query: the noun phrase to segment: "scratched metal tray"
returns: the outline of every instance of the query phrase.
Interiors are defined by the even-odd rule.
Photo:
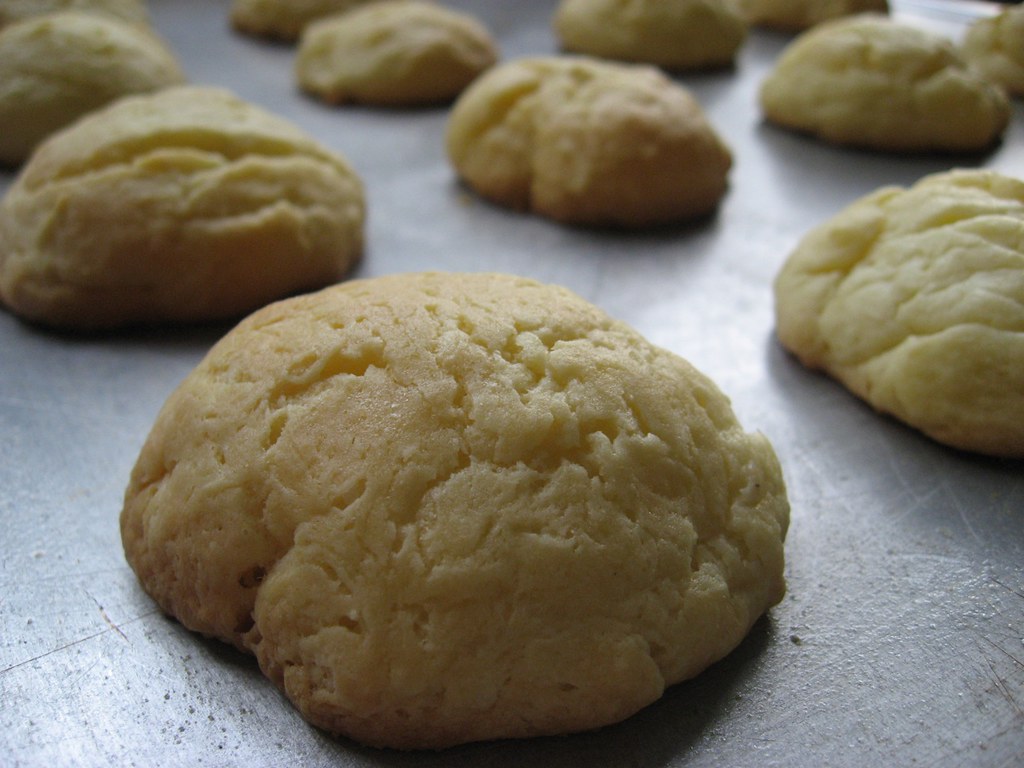
[[[566,285],[704,369],[731,396],[743,424],[772,438],[785,469],[793,509],[787,552],[788,595],[728,658],[625,722],[596,732],[566,737],[472,745],[438,754],[405,754],[372,750],[326,736],[306,725],[246,656],[190,634],[155,610],[122,558],[117,521],[127,475],[160,404],[228,326],[79,338],[39,331],[0,311],[0,765],[321,766],[706,766],[1021,765],[1024,755],[1024,466],[953,452],[872,411],[831,381],[801,368],[774,342],[770,282],[799,236],[847,203],[885,183],[905,184],[951,165],[981,165],[1024,176],[1024,110],[1019,102],[1004,143],[983,158],[893,157],[828,147],[762,124],[756,104],[756,87],[789,37],[753,31],[733,71],[683,77],[736,154],[730,189],[716,218],[700,224],[651,233],[613,234],[569,228],[481,203],[456,185],[442,149],[445,109],[386,110],[323,107],[296,92],[291,73],[293,49],[236,36],[227,28],[227,0],[150,0],[154,24],[177,51],[193,81],[219,84],[291,118],[350,159],[368,185],[368,249],[358,276],[426,269],[507,271]],[[505,57],[556,52],[548,20],[556,2],[462,1],[449,4],[476,13],[499,37]],[[992,11],[986,4],[911,0],[895,6],[900,17],[957,36],[972,16]]]

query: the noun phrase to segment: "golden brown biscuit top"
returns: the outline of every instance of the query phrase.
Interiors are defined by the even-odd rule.
[[[45,144],[26,168],[22,182],[30,189],[40,184],[96,171],[106,166],[130,163],[151,152],[163,149],[191,148],[219,155],[229,160],[249,155],[283,156],[291,154],[303,154],[333,165],[340,163],[337,156],[327,151],[293,123],[238,98],[226,90],[209,86],[187,85],[166,89],[156,95],[124,99],[101,114],[89,116],[80,122],[72,135]]]
[[[496,274],[412,274],[353,281],[267,308],[251,316],[218,344],[166,404],[134,469],[121,521],[126,553],[148,592],[188,626],[255,652],[263,669],[315,724],[369,743],[407,748],[441,747],[472,740],[575,731],[620,719],[729,651],[783,591],[781,546],[789,516],[781,472],[765,439],[742,432],[724,395],[692,367],[564,289]]]

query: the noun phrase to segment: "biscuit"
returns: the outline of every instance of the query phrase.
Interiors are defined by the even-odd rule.
[[[482,196],[500,205],[533,212],[569,224],[640,227],[689,219],[713,212],[726,189],[732,154],[712,128],[694,96],[653,67],[612,64],[585,57],[562,56],[521,59],[493,68],[481,76],[461,95],[450,113],[446,137],[447,151],[453,167],[465,183]]]
[[[361,251],[364,204],[362,183],[343,158],[327,150],[289,122],[242,101],[220,89],[180,85],[149,95],[126,97],[51,137],[38,148],[0,202],[0,299],[13,313],[36,323],[72,329],[90,329],[151,322],[195,322],[235,316],[296,291],[319,287],[342,277]]]
[[[497,61],[497,46],[487,29],[473,18],[432,3],[415,0],[393,0],[375,3],[312,23],[302,34],[296,60],[296,77],[303,89],[330,103],[353,102],[382,105],[415,105],[452,101],[474,78]]]
[[[861,199],[807,235],[786,262],[774,283],[778,339],[808,367],[825,371],[879,411],[890,414],[948,446],[997,456],[1024,457],[1024,182],[989,171],[958,170],[926,177],[908,189],[885,187]]]
[[[230,10],[230,20],[235,29],[246,34],[292,42],[298,40],[305,26],[311,22],[331,15],[344,12],[374,0],[233,0]]]
[[[0,163],[12,166],[21,164],[44,138],[91,112],[122,96],[153,91],[185,82],[185,77],[173,53],[147,28],[98,14],[69,11],[31,17],[0,29],[0,152]]]
[[[967,62],[989,80],[999,84],[1013,95],[1024,95],[1024,6],[1013,6],[994,16],[980,18],[967,29],[961,47],[961,53]]]
[[[187,627],[254,653],[264,671],[314,725],[370,745],[403,748],[440,748],[471,741],[578,731],[618,721],[658,698],[666,686],[690,677],[730,652],[784,591],[783,546],[789,511],[780,465],[764,436],[744,433],[718,387],[684,361],[565,289],[506,275],[427,273],[351,281],[263,308],[224,337],[167,401],[142,449],[125,494],[121,528],[126,557],[149,595]]]
[[[967,152],[987,149],[1001,137],[1011,114],[1008,100],[1002,90],[969,70],[950,40],[872,13],[826,22],[803,33],[787,46],[759,91],[764,116],[775,124],[811,134],[830,143],[894,152]]]
[[[733,64],[736,53],[746,38],[747,24],[727,0],[646,0],[624,3],[619,0],[561,0],[554,18],[554,29],[564,50],[603,58],[650,64],[676,71],[729,66]]]
[[[138,25],[147,25],[150,19],[143,0],[0,0],[0,27],[24,19],[40,15],[65,11],[79,11],[100,14]]]
[[[734,0],[739,13],[752,25],[792,32],[804,30],[821,23],[845,16],[871,12],[885,14],[889,12],[888,0]]]

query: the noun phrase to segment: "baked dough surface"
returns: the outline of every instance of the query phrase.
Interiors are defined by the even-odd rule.
[[[519,59],[493,68],[476,80],[455,103],[449,118],[446,140],[449,158],[461,179],[483,197],[513,209],[528,210],[569,224],[641,227],[688,219],[712,213],[725,193],[732,156],[691,93],[652,67],[608,63],[587,57],[562,56]]]
[[[830,142],[893,152],[967,152],[987,149],[1000,138],[1012,113],[1004,92],[969,69],[949,39],[875,14],[865,14],[823,23],[799,35],[784,51],[760,89],[760,102],[767,119],[782,126],[806,132]]]
[[[140,0],[0,0],[0,27],[30,17],[62,11],[79,11],[102,14],[128,22],[139,24],[148,24],[149,18],[144,2]]]
[[[350,10],[373,0],[233,0],[230,10],[230,19],[233,26],[238,31],[256,36],[273,38],[288,42],[298,41],[304,28],[313,21]]]
[[[390,0],[375,3],[312,23],[302,32],[296,62],[296,75],[301,88],[328,102],[339,103],[348,101],[382,105],[412,105],[447,102],[459,95],[470,82],[497,60],[497,45],[487,29],[474,18],[430,2],[415,0]]]
[[[752,25],[788,31],[801,31],[821,23],[845,16],[871,12],[885,14],[889,12],[888,0],[734,0],[740,14]]]
[[[783,545],[789,509],[779,465],[765,437],[743,432],[722,392],[690,365],[564,289],[499,274],[408,274],[348,282],[265,307],[221,340],[164,405],[133,471],[120,523],[127,558],[149,594],[183,625],[255,653],[263,670],[315,725],[378,747],[439,748],[469,741],[578,731],[621,720],[659,697],[666,686],[693,676],[735,647],[762,613],[783,597]]]
[[[1024,95],[1024,6],[1011,6],[995,16],[980,18],[967,29],[961,48],[962,54],[969,64],[990,80],[1001,85],[1014,95]]]
[[[861,199],[807,235],[787,261],[775,282],[777,330],[780,341],[808,366],[826,371],[871,405],[953,447],[999,456],[1024,457],[1024,182],[991,172],[959,170],[926,177],[910,188],[883,188]]]
[[[124,98],[44,141],[0,201],[0,300],[15,314],[41,324],[80,330],[149,322],[194,322],[236,316],[296,291],[318,287],[341,278],[361,253],[364,204],[362,183],[343,158],[327,150],[289,122],[213,87],[179,86],[153,94]]]
[[[556,10],[554,28],[563,48],[568,51],[610,59],[652,64],[671,70],[687,70],[730,66],[746,37],[747,24],[728,0],[562,0]]]
[[[89,113],[123,96],[154,91],[185,82],[185,77],[175,56],[160,38],[146,27],[99,14],[74,11],[29,17],[0,29],[0,163],[15,166],[21,164],[44,138]]]

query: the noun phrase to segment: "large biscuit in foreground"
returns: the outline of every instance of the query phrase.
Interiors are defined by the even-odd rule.
[[[0,136],[0,164],[19,165],[43,139],[82,116],[124,96],[155,91],[185,82],[185,77],[175,56],[149,28],[93,13],[69,11],[28,18],[0,29]]]
[[[730,66],[746,37],[747,25],[728,0],[644,0],[628,3],[617,0],[561,0],[552,23],[564,50],[603,58],[651,64],[676,71]]]
[[[822,23],[845,16],[868,12],[881,13],[889,13],[888,0],[735,0],[738,12],[752,25],[790,31],[801,31]]]
[[[243,33],[291,42],[297,40],[306,26],[316,20],[347,11],[374,0],[233,0],[230,10],[230,20],[234,28]]]
[[[133,471],[120,522],[127,559],[150,595],[183,625],[255,653],[262,668],[313,724],[368,744],[401,748],[440,748],[468,741],[571,732],[619,721],[658,698],[666,686],[690,677],[733,650],[760,615],[783,597],[783,546],[789,509],[779,465],[766,438],[741,430],[723,393],[687,363],[564,289],[497,274],[411,274],[348,282],[257,311],[221,340],[164,405]]]
[[[806,236],[779,273],[775,285],[777,330],[780,341],[810,367],[824,370],[880,411],[888,413],[950,446],[998,456],[1024,457],[1024,182],[986,171],[956,171],[927,177],[908,189],[884,188],[858,201]]]
[[[569,224],[641,227],[690,219],[713,212],[725,192],[732,156],[691,94],[654,68],[607,63],[583,56],[523,58],[491,69],[475,81],[456,102],[449,117],[446,140],[449,159],[461,179],[480,195],[501,205],[534,212]]]
[[[195,322],[236,316],[298,291],[316,288],[341,278],[361,254],[364,211],[363,184],[342,157],[324,148],[291,123],[216,88],[180,86],[149,95],[127,97],[57,133],[39,147],[0,202],[0,300],[14,313],[35,323],[72,329],[92,329],[150,322]]]
[[[961,47],[961,53],[968,63],[990,80],[1004,87],[1012,94],[1024,96],[1024,6],[1011,6],[997,15],[979,18],[966,31]]]
[[[824,23],[802,34],[788,45],[760,89],[760,102],[766,118],[776,124],[811,134],[834,143],[894,152],[964,152],[986,150],[1000,138],[1011,116],[1009,102],[1002,90],[969,69],[949,39],[871,13]]]
[[[149,18],[145,3],[141,0],[0,0],[0,27],[30,17],[51,13],[67,11],[80,11],[98,14],[118,19],[127,22],[142,25],[148,24]]]
[[[375,3],[312,23],[303,31],[296,58],[295,70],[298,82],[304,90],[330,103],[356,102],[379,105],[400,106],[449,102],[457,96],[481,73],[497,61],[497,46],[488,30],[473,17],[447,9],[435,3],[416,0],[389,0]]]

